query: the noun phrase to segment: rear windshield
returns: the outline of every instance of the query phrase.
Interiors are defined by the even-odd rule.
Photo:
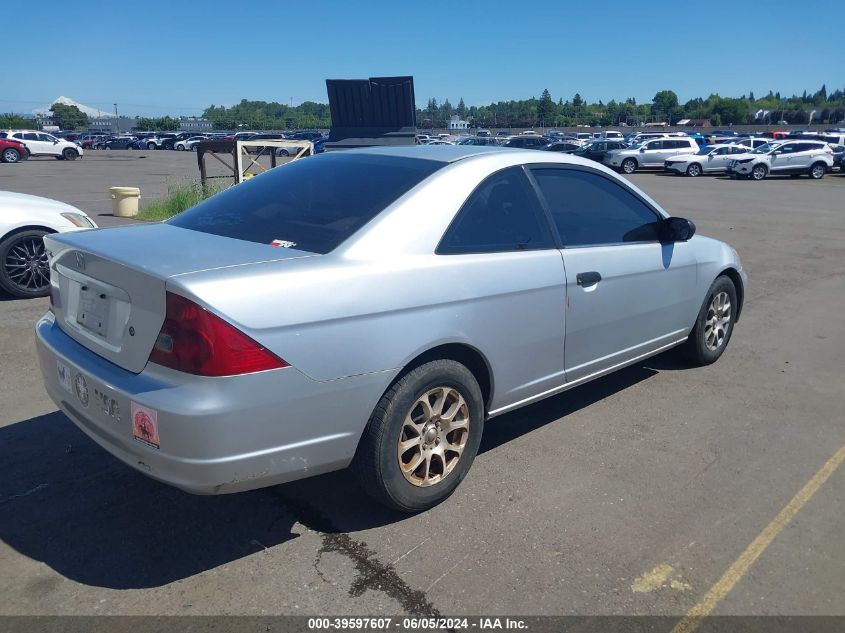
[[[227,237],[271,245],[274,241],[298,250],[324,254],[330,252],[402,195],[443,166],[444,162],[420,159],[338,152],[301,159],[226,190],[171,219],[168,223],[184,228]]]

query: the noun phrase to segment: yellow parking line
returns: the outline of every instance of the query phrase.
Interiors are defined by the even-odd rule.
[[[812,478],[790,501],[742,553],[696,605],[692,607],[673,629],[671,633],[691,633],[697,629],[702,618],[710,614],[716,606],[732,589],[747,572],[756,560],[845,460],[845,445],[843,445],[822,467]]]

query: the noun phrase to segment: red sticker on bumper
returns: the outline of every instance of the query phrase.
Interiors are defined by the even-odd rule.
[[[154,448],[159,449],[160,445],[157,423],[157,411],[146,407],[131,401],[131,412],[133,432],[133,437],[147,445]]]

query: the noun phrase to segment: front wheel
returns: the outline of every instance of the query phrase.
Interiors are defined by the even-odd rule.
[[[181,144],[177,145],[176,144],[175,149],[178,151],[183,151],[185,150],[185,146]]]
[[[425,364],[411,371],[394,384],[381,398],[365,428],[353,461],[353,469],[362,487],[373,499],[386,506],[405,512],[423,511],[445,500],[459,485],[470,468],[479,446],[484,425],[484,405],[481,390],[474,376],[464,365],[452,360],[436,360]]]
[[[79,155],[77,151],[71,148],[68,148],[62,151],[62,157],[66,160],[72,161],[77,159]]]
[[[762,180],[767,176],[768,170],[766,166],[761,164],[757,164],[759,165],[754,166],[751,172],[751,178],[756,181]]]
[[[626,174],[631,174],[635,172],[637,168],[637,160],[629,158],[624,160],[621,165],[622,171]]]
[[[691,163],[688,167],[686,171],[687,176],[693,177],[697,177],[701,175],[702,171],[701,166],[696,163]]]
[[[736,289],[732,280],[726,276],[720,276],[712,284],[685,345],[685,351],[688,358],[697,365],[706,365],[716,362],[725,350],[729,342],[736,317],[737,299]]]
[[[0,245],[0,288],[16,297],[23,298],[29,298],[46,296],[49,292],[50,281],[48,259],[42,238],[47,232],[38,230],[21,231],[8,237]]]

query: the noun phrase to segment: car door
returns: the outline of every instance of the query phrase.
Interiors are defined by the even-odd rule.
[[[732,158],[732,150],[731,146],[723,146],[716,148],[708,154],[707,159],[703,167],[705,171],[724,171],[726,168],[728,163]],[[738,148],[738,153],[743,153],[744,149]]]
[[[662,166],[664,159],[664,140],[654,140],[645,144],[640,150],[640,164],[645,167],[649,167]]]
[[[563,365],[564,351],[566,279],[563,263],[547,215],[522,167],[509,167],[486,177],[469,196],[446,231],[435,252],[445,265],[443,283],[460,284],[467,299],[450,305],[448,312],[458,332],[466,332],[473,344],[483,350],[495,372],[495,393],[491,409],[503,408],[559,386],[565,381]]]
[[[769,170],[773,173],[781,173],[789,171],[793,168],[792,159],[798,148],[799,143],[795,142],[787,142],[775,149],[770,156]]]
[[[61,150],[59,146],[59,140],[51,135],[39,132],[37,135],[38,141],[42,143],[44,148],[43,153],[57,155],[61,154]]]
[[[689,332],[699,308],[701,292],[697,288],[697,263],[690,244],[684,242],[663,244],[658,240],[658,233],[663,216],[629,187],[611,176],[586,167],[535,165],[530,170],[559,235],[566,274],[566,331],[564,361],[567,382],[582,380],[681,341]]]

